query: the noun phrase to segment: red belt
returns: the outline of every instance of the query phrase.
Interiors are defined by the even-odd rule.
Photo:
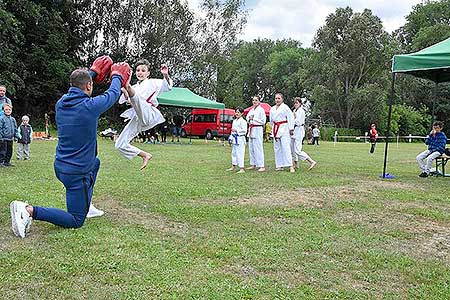
[[[277,136],[277,135],[279,128],[280,125],[283,124],[287,123],[287,120],[283,120],[285,121],[275,122],[274,121],[274,126],[273,130],[274,134],[274,138],[278,137]]]
[[[249,136],[251,136],[252,129],[255,127],[263,127],[263,125],[255,124],[250,124],[249,129]]]
[[[156,92],[155,90],[146,100],[147,104],[148,103],[152,106],[154,106],[152,102],[151,101],[152,96],[153,97]]]

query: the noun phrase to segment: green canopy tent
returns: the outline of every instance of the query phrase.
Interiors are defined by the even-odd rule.
[[[171,91],[165,92],[158,96],[158,101],[160,105],[174,106],[190,108],[220,109],[224,109],[225,105],[222,103],[216,102],[200,96],[194,93],[186,88],[180,88],[174,87]]]
[[[164,92],[157,97],[158,101],[160,105],[174,106],[188,108],[220,109],[224,110],[225,106],[223,103],[216,102],[200,96],[194,93],[187,88],[181,88],[174,87],[169,92]],[[191,134],[192,132],[192,125],[193,119],[191,122]],[[190,138],[193,136],[190,134]]]
[[[389,106],[386,139],[383,172],[383,179],[386,175],[387,155],[390,125],[392,114],[392,105],[395,92],[395,76],[398,72],[433,81],[436,85],[440,83],[450,81],[450,38],[445,40],[429,47],[414,53],[402,55],[394,55],[392,62],[392,74],[391,95],[389,101]],[[432,115],[434,116],[434,99]]]

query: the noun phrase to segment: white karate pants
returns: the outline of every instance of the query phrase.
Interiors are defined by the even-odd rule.
[[[276,168],[287,167],[291,167],[292,165],[292,159],[290,143],[291,143],[291,139],[289,135],[285,135],[278,138],[274,138],[274,146],[275,162]]]
[[[233,144],[232,149],[232,165],[235,166],[239,166],[239,168],[244,168],[245,150],[245,143],[246,145],[245,137],[241,136],[239,137],[238,138],[238,144]]]
[[[255,167],[260,168],[264,167],[264,159],[263,138],[263,127],[253,127],[252,130],[252,135],[254,136],[249,138],[249,149],[250,165],[253,166],[257,166]]]

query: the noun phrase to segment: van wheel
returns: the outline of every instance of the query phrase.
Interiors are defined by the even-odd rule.
[[[205,138],[209,140],[211,140],[213,137],[212,132],[209,130],[207,130],[206,133]]]
[[[184,138],[188,137],[187,136],[187,134],[185,130],[183,128],[181,132],[181,137]]]

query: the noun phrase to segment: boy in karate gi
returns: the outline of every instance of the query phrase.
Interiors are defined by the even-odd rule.
[[[276,171],[281,171],[285,167],[289,167],[291,173],[295,173],[295,169],[292,164],[291,146],[290,148],[291,140],[290,136],[293,134],[294,126],[293,114],[291,110],[284,102],[284,96],[280,93],[275,94],[275,104],[270,111],[270,121],[272,128],[272,132],[274,140],[274,149],[275,157]]]
[[[250,166],[246,169],[254,169],[258,168],[258,171],[261,172],[265,171],[264,160],[263,138],[265,121],[266,121],[266,115],[264,109],[260,105],[260,99],[258,96],[254,96],[252,100],[253,106],[248,113],[246,117],[247,121],[249,124],[248,136],[249,140],[249,146]]]
[[[240,169],[237,173],[245,173],[244,166],[245,151],[247,128],[247,123],[242,116],[243,109],[239,107],[235,111],[235,119],[232,124],[231,134],[229,137],[229,141],[232,145],[232,167],[231,167],[225,171],[234,171],[238,165]]]
[[[169,75],[167,66],[163,64],[160,69],[164,79],[148,79],[150,72],[150,65],[148,61],[144,59],[137,62],[136,67],[136,76],[139,82],[133,86],[135,93],[134,97],[129,97],[126,89],[122,89],[122,95],[118,103],[129,102],[132,107],[120,115],[123,117],[130,120],[121,133],[115,143],[115,147],[126,159],[131,159],[137,156],[141,157],[143,162],[140,168],[141,170],[145,168],[152,157],[151,154],[129,144],[140,132],[148,130],[165,121],[164,117],[157,108],[158,104],[157,96],[163,92],[171,90],[173,83]]]
[[[291,138],[291,149],[292,157],[294,164],[295,168],[298,168],[298,160],[299,158],[304,161],[308,161],[310,164],[309,171],[316,165],[316,161],[312,160],[308,154],[302,150],[302,142],[304,138],[305,134],[305,112],[302,106],[301,98],[297,96],[294,100],[294,133]]]

